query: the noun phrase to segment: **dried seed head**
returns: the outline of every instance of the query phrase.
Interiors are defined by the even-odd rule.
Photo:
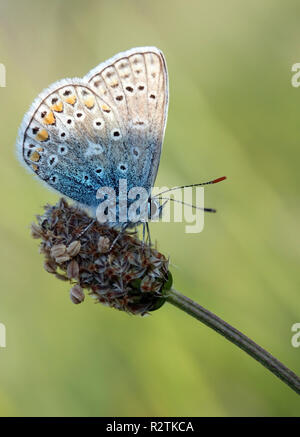
[[[79,267],[78,262],[74,259],[68,264],[67,269],[67,275],[69,279],[77,279],[79,275]]]
[[[85,297],[84,293],[82,289],[79,285],[76,285],[72,287],[70,291],[70,296],[71,300],[74,304],[78,304],[84,301]]]
[[[59,273],[56,273],[55,276],[56,278],[65,282],[69,280],[66,276]]]
[[[55,261],[59,264],[65,263],[65,262],[70,260],[70,256],[68,254],[64,254],[66,255],[59,256],[58,255],[55,259]]]
[[[56,273],[57,267],[57,266],[54,261],[50,260],[46,260],[44,264],[44,268],[48,273],[52,273],[52,274]]]
[[[144,292],[151,292],[153,288],[153,284],[154,280],[148,276],[145,276],[142,280],[140,286],[141,291]]]
[[[98,249],[99,253],[107,253],[109,250],[111,244],[109,238],[101,236],[100,235],[98,242]]]
[[[41,237],[40,252],[46,257],[44,266],[47,272],[54,274],[59,279],[76,283],[71,290],[71,299],[75,304],[84,301],[84,289],[89,290],[89,294],[98,302],[104,305],[134,314],[144,315],[160,307],[165,301],[164,292],[171,287],[171,275],[168,269],[169,260],[155,249],[147,244],[143,244],[136,236],[125,231],[120,233],[115,228],[93,221],[83,210],[70,205],[63,198],[54,206],[46,205],[44,216],[37,216],[37,224],[32,226],[32,234],[34,238]],[[116,240],[115,244],[112,247],[112,242]]]
[[[71,256],[69,257],[74,257],[79,253],[81,248],[81,244],[80,241],[76,240],[71,243],[70,244],[67,248],[67,253]]]
[[[42,238],[43,234],[43,233],[40,226],[33,222],[32,224],[31,222],[31,234],[32,238],[37,239]]]
[[[55,259],[62,256],[66,254],[66,246],[63,244],[56,244],[51,248],[50,253],[51,257]]]

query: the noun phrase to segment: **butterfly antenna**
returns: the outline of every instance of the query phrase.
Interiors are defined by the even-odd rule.
[[[170,189],[163,191],[159,193],[152,197],[154,198],[166,193],[180,189],[192,187],[202,186],[212,184],[216,184],[228,178],[225,176],[206,182],[193,184],[180,186],[174,187]]]
[[[210,208],[203,208],[177,199],[169,198],[160,197],[159,199],[164,200],[166,200],[163,205],[164,205],[168,202],[166,201],[171,201],[185,205],[195,209],[201,210],[207,212],[215,213],[216,211],[216,209]]]

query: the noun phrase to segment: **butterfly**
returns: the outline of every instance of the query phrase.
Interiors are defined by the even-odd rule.
[[[150,194],[157,174],[166,125],[169,99],[167,66],[163,53],[155,47],[138,47],[118,54],[94,68],[84,78],[64,79],[53,84],[39,95],[25,115],[20,127],[17,143],[17,149],[20,160],[40,180],[53,189],[95,212],[98,205],[97,192],[100,187],[112,187],[118,194],[119,179],[126,179],[128,191],[134,186],[142,187]]]

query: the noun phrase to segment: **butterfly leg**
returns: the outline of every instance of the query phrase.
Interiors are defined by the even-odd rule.
[[[152,246],[151,238],[150,234],[150,230],[149,223],[147,221],[145,225],[146,225],[147,235],[147,237],[149,246]]]
[[[83,231],[80,232],[76,239],[78,239],[84,235],[96,221],[96,219],[92,219],[90,223],[86,227]]]
[[[142,244],[144,248],[145,240],[145,236],[146,226],[144,222],[143,223],[143,227],[142,240]]]
[[[150,247],[152,244],[150,235],[150,231],[148,222],[143,222],[143,227],[142,242],[143,248],[146,242],[147,244],[147,241]],[[147,233],[147,238],[146,235],[146,231]]]
[[[112,249],[113,248],[120,237],[125,231],[129,225],[131,223],[123,223],[119,232],[115,239],[113,241],[109,249],[110,252]]]

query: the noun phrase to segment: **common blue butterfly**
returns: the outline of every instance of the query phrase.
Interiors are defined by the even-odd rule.
[[[84,78],[64,79],[53,84],[38,96],[25,116],[20,127],[17,148],[21,162],[48,186],[67,196],[82,205],[95,211],[99,202],[96,198],[98,187],[111,187],[118,192],[119,180],[126,179],[128,189],[136,186],[145,188],[149,195],[157,174],[166,124],[168,107],[168,76],[165,58],[161,51],[154,47],[140,47],[123,52],[100,64],[88,73]]]

